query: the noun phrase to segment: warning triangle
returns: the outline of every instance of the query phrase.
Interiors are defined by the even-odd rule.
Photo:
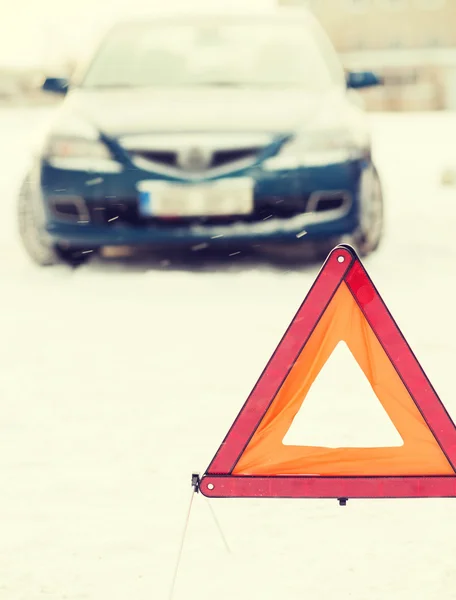
[[[345,447],[381,447],[402,446],[404,442],[361,369],[345,341],[340,341],[311,386],[303,404],[282,441],[284,445],[306,446],[322,446],[330,448]]]
[[[204,495],[212,497],[297,497],[305,498],[456,497],[456,428],[352,247],[340,245],[331,252],[309,292],[201,480],[198,487]],[[330,358],[345,346],[349,350],[350,358],[367,380],[378,401],[376,408],[383,409],[403,443],[377,444],[371,429],[371,441],[356,445],[349,437],[344,445],[308,440],[298,444],[290,440],[302,416],[319,401],[311,396],[319,386],[319,374],[331,364]],[[323,394],[329,394],[340,403],[348,404],[348,395],[357,393],[344,386],[341,372],[335,371],[322,393],[320,419],[329,422],[331,415],[341,426],[337,408],[329,415],[324,413]],[[359,422],[360,410],[352,409],[352,422],[369,435],[369,429]],[[363,399],[368,412],[371,398],[356,398],[360,403]],[[323,421],[312,433],[316,435],[324,426]]]

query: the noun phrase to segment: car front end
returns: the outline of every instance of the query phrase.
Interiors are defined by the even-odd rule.
[[[351,234],[358,225],[363,174],[370,166],[369,148],[350,138],[350,132],[335,130],[301,137],[291,134],[244,133],[170,134],[166,135],[142,134],[109,137],[93,130],[92,139],[58,133],[50,137],[36,166],[38,176],[34,181],[43,200],[46,212],[46,230],[56,244],[95,248],[108,245],[194,246],[201,244],[255,245],[265,241],[278,243],[303,238],[314,239]]]

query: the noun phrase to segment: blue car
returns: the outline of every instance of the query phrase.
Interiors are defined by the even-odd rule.
[[[78,68],[70,80],[48,77],[42,87],[47,92],[65,95],[34,154],[18,198],[19,231],[26,251],[35,262],[43,266],[63,262],[77,266],[105,247],[121,246],[190,251],[202,248],[263,251],[298,260],[307,255],[309,247],[324,255],[341,240],[350,241],[363,257],[377,249],[383,233],[383,199],[381,183],[371,155],[371,140],[365,113],[356,100],[356,89],[382,83],[372,72],[345,72],[331,43],[315,18],[306,10],[283,9],[261,14],[200,15],[163,17],[118,23],[105,34],[89,61]]]

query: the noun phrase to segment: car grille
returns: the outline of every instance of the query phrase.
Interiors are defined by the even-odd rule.
[[[212,156],[210,161],[205,169],[210,169],[227,166],[233,163],[250,158],[254,159],[262,149],[261,147],[251,147],[251,148],[216,150],[212,152]],[[174,168],[180,169],[178,153],[173,151],[153,150],[139,150],[131,149],[130,153],[133,157],[137,157],[162,165]]]

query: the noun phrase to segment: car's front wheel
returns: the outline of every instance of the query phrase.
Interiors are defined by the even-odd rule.
[[[353,244],[360,256],[365,257],[377,250],[382,240],[384,228],[384,198],[383,191],[379,175],[375,167],[373,165],[370,169],[365,171],[361,180],[360,193],[360,225],[353,237]]]
[[[44,229],[44,210],[40,199],[36,197],[31,188],[29,178],[27,177],[20,188],[17,206],[17,213],[19,229],[19,235],[25,250],[32,261],[40,266],[50,266],[60,264],[66,264],[75,267],[87,262],[91,257],[93,253],[90,249],[69,248],[65,248],[57,246],[50,241]]]

